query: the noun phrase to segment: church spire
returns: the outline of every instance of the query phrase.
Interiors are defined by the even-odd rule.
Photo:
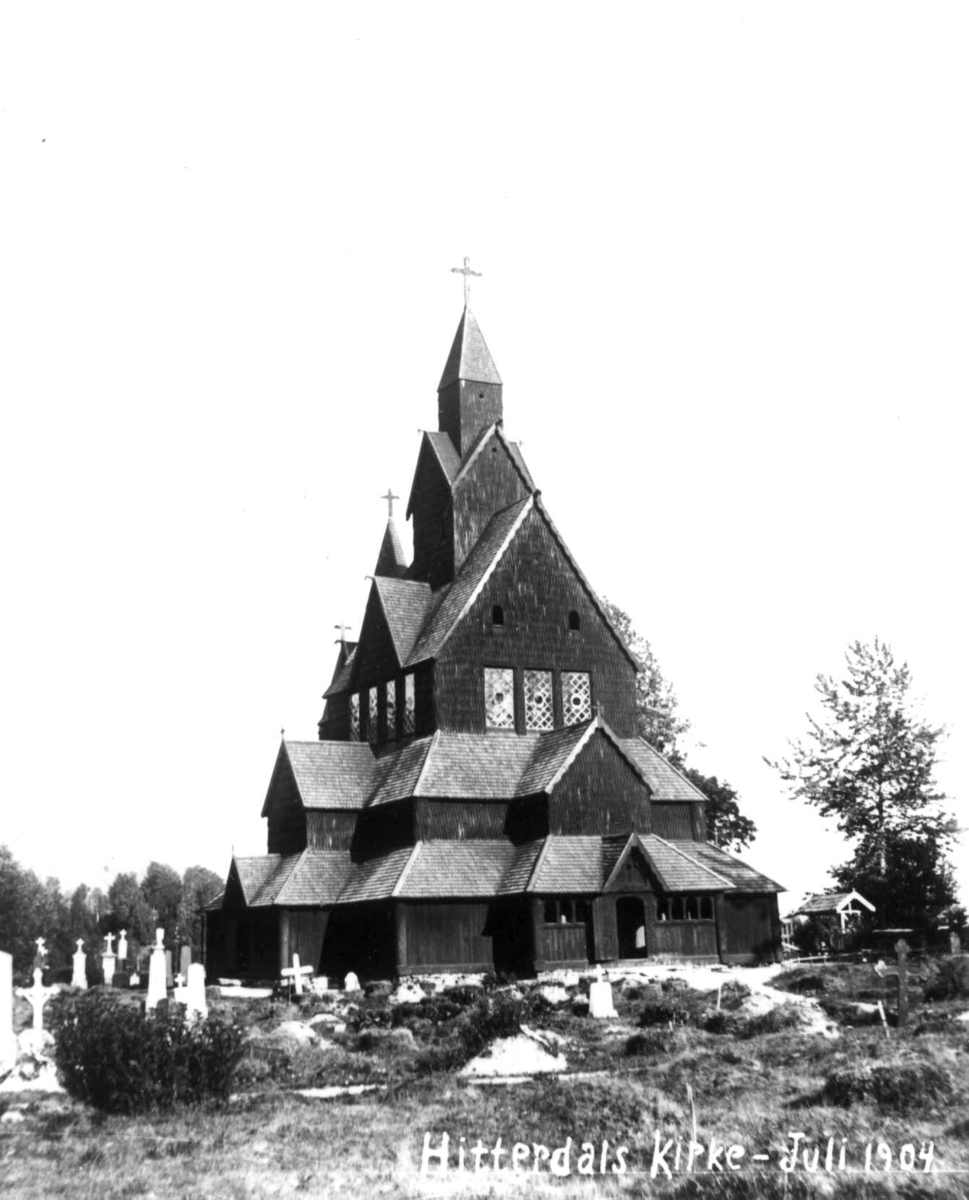
[[[470,310],[464,308],[438,388],[439,429],[449,435],[462,459],[481,430],[502,419],[502,382],[476,320]]]
[[[407,570],[407,564],[403,549],[393,521],[393,502],[401,498],[388,487],[388,492],[379,498],[386,500],[388,505],[388,520],[374,572],[375,576],[403,578]]]

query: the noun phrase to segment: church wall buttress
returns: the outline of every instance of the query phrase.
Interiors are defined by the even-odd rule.
[[[485,732],[483,669],[486,665],[554,671],[556,691],[560,690],[561,671],[590,672],[593,704],[600,704],[603,718],[619,736],[636,736],[635,670],[585,591],[541,517],[531,514],[467,615],[446,643],[435,666],[435,701],[438,728]],[[493,624],[494,606],[502,608],[503,625]],[[574,612],[578,617],[579,629],[570,628],[570,616]]]

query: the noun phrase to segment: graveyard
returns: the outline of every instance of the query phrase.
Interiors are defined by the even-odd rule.
[[[885,960],[808,962],[757,968],[645,964],[626,969],[550,972],[524,980],[492,975],[441,975],[389,980],[323,979],[298,961],[261,987],[205,978],[201,964],[179,961],[175,974],[160,931],[149,957],[147,978],[134,983],[115,938],[98,947],[105,982],[90,985],[80,972],[70,985],[46,982],[41,938],[30,985],[13,988],[9,956],[0,956],[0,1053],[0,1188],[14,1196],[254,1197],[283,1195],[418,1196],[964,1196],[969,1169],[969,956],[957,952],[932,958],[909,953],[905,944]],[[113,1097],[79,1098],[111,1051],[123,1027],[131,1037],[129,1070],[162,1076],[164,1064],[133,1049],[199,1029],[224,1032],[221,1092],[177,1102],[156,1088],[142,1108],[127,1078],[118,1083],[127,1111]],[[90,1011],[99,1013],[95,1064],[71,1057],[70,1038]]]

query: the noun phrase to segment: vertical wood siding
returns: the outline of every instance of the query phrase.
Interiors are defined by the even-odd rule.
[[[590,740],[549,798],[549,831],[554,834],[621,834],[633,831],[649,832],[650,824],[648,789],[614,747],[600,736]]]
[[[453,496],[454,516],[454,551],[455,571],[459,568],[478,541],[494,514],[528,495],[528,490],[503,443],[494,435],[483,448],[455,488]]]
[[[486,903],[436,903],[432,904],[408,904],[403,907],[404,918],[403,933],[398,925],[398,946],[403,941],[405,958],[401,960],[400,970],[441,968],[488,969],[494,962],[491,936],[486,932],[490,906]]]
[[[499,839],[505,835],[510,804],[503,802],[482,802],[454,801],[420,798],[415,803],[415,837],[419,840],[444,839]]]
[[[280,776],[273,781],[275,785],[267,814],[267,852],[287,855],[300,852],[307,847],[307,825],[305,812],[297,797],[296,787],[291,772],[287,771],[285,776]]]
[[[502,384],[455,380],[438,393],[439,430],[448,433],[460,456],[465,456],[481,430],[502,418]]]
[[[358,815],[350,846],[352,855],[355,859],[364,858],[414,844],[414,800],[404,800],[363,810]]]
[[[673,840],[695,840],[694,822],[691,813],[692,805],[687,803],[670,803],[654,802],[651,807],[651,831],[661,837]]]
[[[307,838],[307,846],[312,849],[329,850],[350,850],[358,816],[356,812],[310,810],[305,813]]]
[[[776,895],[762,895],[726,893],[723,898],[723,910],[724,922],[721,933],[723,945],[722,953],[725,961],[744,962],[774,961],[778,952],[777,933],[774,916],[777,904]]]

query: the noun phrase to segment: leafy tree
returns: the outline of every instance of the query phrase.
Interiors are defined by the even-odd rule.
[[[636,695],[639,734],[664,755],[707,797],[706,813],[708,834],[711,841],[725,849],[740,849],[752,842],[756,834],[755,823],[740,813],[737,793],[725,782],[721,784],[716,776],[707,776],[687,766],[676,740],[690,729],[690,722],[677,715],[678,702],[671,684],[664,677],[650,643],[635,630],[627,613],[606,599],[604,605],[612,622],[643,666],[643,671],[637,676]]]
[[[14,971],[20,974],[27,974],[32,967],[36,951],[35,939],[39,937],[50,938],[52,933],[50,896],[33,871],[21,866],[7,846],[0,844],[0,947],[12,954]]]
[[[674,762],[678,761],[676,739],[690,728],[689,722],[677,716],[678,703],[671,685],[664,677],[649,641],[636,632],[627,613],[606,598],[603,603],[608,616],[630,649],[640,660],[644,669],[636,677],[636,703],[638,715],[639,734],[661,753],[671,758]]]
[[[102,921],[103,931],[117,934],[122,929],[126,929],[129,939],[144,946],[154,941],[154,922],[151,910],[134,873],[119,873],[110,885],[108,892],[109,913]]]
[[[683,773],[707,798],[706,810],[707,834],[710,841],[726,850],[738,851],[751,843],[756,835],[756,824],[740,813],[737,792],[725,781],[721,784],[716,776],[707,776],[688,766],[682,766]]]
[[[181,897],[178,918],[178,924],[182,940],[191,944],[193,960],[198,961],[201,955],[202,939],[203,912],[205,905],[223,890],[224,880],[214,872],[201,866],[191,866],[186,870],[182,880]]]
[[[164,927],[167,941],[172,944],[175,936],[182,890],[182,881],[178,873],[170,866],[153,861],[149,865],[141,884],[141,888],[149,907],[155,911],[157,925]]]
[[[840,831],[855,842],[852,858],[832,873],[842,886],[855,888],[876,904],[880,921],[897,926],[922,925],[955,899],[951,873],[946,856],[957,830],[955,820],[942,809],[944,798],[933,781],[938,743],[945,730],[931,726],[915,712],[910,693],[911,675],[907,664],[897,664],[889,646],[876,639],[872,645],[855,642],[846,651],[847,676],[841,680],[819,674],[815,686],[823,709],[819,719],[808,715],[809,729],[806,739],[791,743],[791,758],[770,763],[792,788],[792,795],[818,808],[824,816],[834,818]]]

